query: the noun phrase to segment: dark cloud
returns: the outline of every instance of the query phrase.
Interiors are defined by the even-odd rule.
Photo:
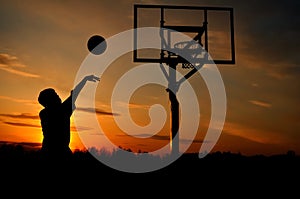
[[[17,126],[30,127],[40,128],[42,126],[38,125],[30,124],[26,123],[16,122],[6,122],[4,121],[3,123],[14,126]]]
[[[78,126],[74,127],[76,126],[71,126],[71,131],[82,131],[89,130],[93,129],[93,128],[81,126]]]
[[[85,107],[80,107],[76,108],[76,110],[81,111],[93,113],[95,113],[99,115],[112,115],[116,116],[120,115],[118,113],[114,113],[106,111],[104,111],[100,109],[95,108],[95,109],[87,107],[83,108]]]
[[[20,144],[26,146],[36,147],[41,146],[41,143],[27,142],[14,142],[4,141],[0,141],[0,144]]]
[[[144,134],[139,134],[134,136],[144,139],[142,138],[149,138],[157,140],[170,140],[170,137],[165,135],[158,135]],[[121,136],[128,136],[130,135],[125,135],[121,134],[123,135],[118,135]]]
[[[193,140],[193,143],[203,143],[205,141],[201,140]]]
[[[0,116],[5,117],[20,119],[39,119],[39,116],[37,115],[32,115],[28,113],[23,113],[19,114],[0,114]]]
[[[150,138],[157,140],[170,140],[170,136],[160,135],[154,135]]]
[[[22,113],[18,114],[0,114],[0,117],[10,118],[17,119],[29,119],[34,120],[39,119],[39,117],[38,115],[34,115],[27,113]],[[41,127],[40,125],[36,125],[27,123],[19,122],[11,122],[3,120],[0,120],[2,123],[7,124],[12,126],[16,126],[31,127],[39,128]]]

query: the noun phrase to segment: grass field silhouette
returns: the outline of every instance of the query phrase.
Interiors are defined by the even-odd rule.
[[[120,171],[112,168],[104,164],[98,160],[87,150],[75,150],[72,155],[72,160],[64,161],[53,161],[51,162],[43,160],[39,150],[29,150],[20,144],[2,144],[0,146],[0,163],[1,179],[4,185],[18,187],[28,187],[32,190],[32,186],[45,188],[45,185],[50,186],[60,186],[63,191],[69,194],[70,189],[62,189],[68,184],[72,186],[72,190],[80,191],[88,191],[84,193],[90,193],[105,190],[104,186],[107,187],[121,187],[128,190],[135,189],[141,189],[157,187],[158,189],[163,188],[166,193],[170,188],[176,196],[177,191],[188,191],[188,194],[194,196],[207,192],[212,193],[208,190],[227,190],[223,194],[232,196],[236,195],[240,196],[240,193],[250,194],[266,194],[268,197],[279,192],[287,198],[292,197],[297,191],[298,184],[296,183],[300,176],[300,157],[292,151],[282,154],[268,156],[262,155],[246,156],[239,153],[223,152],[216,152],[207,154],[204,158],[199,158],[197,153],[188,153],[181,156],[175,161],[167,166],[151,172],[139,173],[133,173]],[[118,150],[109,155],[102,151],[97,151],[106,158],[115,158],[122,152]],[[150,160],[159,161],[164,161],[163,158],[156,157],[149,154]],[[139,158],[139,154],[134,154],[126,161],[133,161],[133,158]],[[173,190],[174,186],[178,187]]]

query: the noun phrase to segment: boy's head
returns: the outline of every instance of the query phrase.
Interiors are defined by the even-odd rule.
[[[42,90],[39,95],[38,97],[38,101],[41,105],[45,107],[49,107],[57,105],[57,104],[61,104],[61,100],[60,98],[53,88],[49,88]]]

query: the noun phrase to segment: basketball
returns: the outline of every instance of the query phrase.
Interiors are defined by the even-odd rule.
[[[90,37],[87,43],[88,50],[93,54],[95,55],[99,55],[103,53],[106,50],[107,46],[105,39],[105,38],[99,35],[92,35],[94,36]]]

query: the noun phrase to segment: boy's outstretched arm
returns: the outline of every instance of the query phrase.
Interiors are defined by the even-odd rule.
[[[73,90],[72,94],[73,102],[75,102],[78,96],[82,89],[85,85],[87,81],[91,81],[93,82],[100,81],[100,78],[94,75],[87,75],[89,76],[85,76],[76,86]]]

